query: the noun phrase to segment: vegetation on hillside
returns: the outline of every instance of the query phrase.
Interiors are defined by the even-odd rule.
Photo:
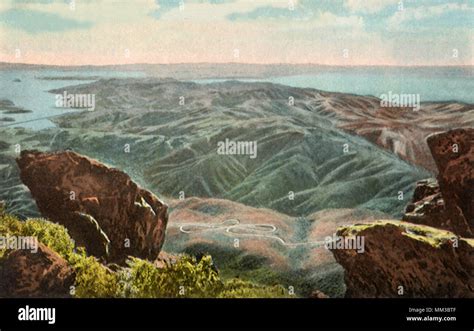
[[[66,260],[76,273],[75,283],[70,294],[74,297],[83,298],[109,298],[113,297],[126,298],[174,298],[178,297],[189,298],[207,297],[226,298],[245,298],[252,297],[259,298],[290,297],[288,293],[281,285],[266,286],[235,278],[229,279],[223,279],[213,264],[211,256],[207,255],[203,256],[199,259],[190,255],[183,255],[173,263],[166,263],[165,267],[159,269],[151,262],[131,256],[127,262],[128,267],[119,267],[115,272],[92,256],[88,256],[84,248],[75,246],[73,241],[64,227],[44,219],[30,219],[23,221],[0,210],[0,236],[30,236],[37,237],[38,241],[46,245]],[[0,249],[0,264],[10,251],[5,249]]]

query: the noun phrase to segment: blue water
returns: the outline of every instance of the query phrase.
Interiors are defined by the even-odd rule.
[[[98,71],[87,71],[83,70],[77,71],[68,70],[64,71],[58,70],[41,69],[37,70],[23,70],[0,70],[0,99],[7,99],[14,102],[15,106],[32,111],[31,113],[19,114],[3,114],[0,108],[0,117],[11,117],[15,119],[15,122],[0,122],[0,127],[8,126],[15,127],[25,127],[38,130],[55,126],[48,118],[60,115],[65,113],[78,111],[74,109],[60,108],[55,107],[55,94],[47,92],[50,90],[68,86],[93,82],[93,80],[49,80],[37,79],[40,77],[57,77],[76,76],[85,77],[96,76],[101,78],[140,77],[146,76],[140,72]],[[15,79],[20,79],[20,82],[14,82]]]
[[[326,91],[363,95],[369,95],[378,97],[389,92],[396,93],[420,94],[420,102],[435,101],[455,101],[474,104],[474,67],[420,67],[416,68],[398,67],[331,67],[321,68],[320,73],[316,74],[276,77],[261,79],[240,79],[238,80],[249,82],[261,81],[281,84],[294,87],[313,88]],[[221,82],[225,79],[208,79],[195,81],[200,83]]]

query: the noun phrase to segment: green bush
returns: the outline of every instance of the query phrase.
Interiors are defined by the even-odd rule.
[[[123,296],[152,298],[155,297],[214,297],[219,293],[223,286],[216,271],[212,268],[212,260],[210,256],[204,256],[198,261],[193,257],[184,255],[175,262],[177,263],[169,264],[163,268],[156,268],[152,263],[136,258],[131,258],[128,262],[129,268],[125,269],[121,272],[121,284],[128,284],[123,292]]]
[[[5,236],[13,236],[36,237],[38,241],[44,244],[56,252],[65,259],[68,259],[69,255],[73,252],[74,244],[67,231],[63,226],[48,221],[43,219],[30,219],[24,222],[13,216],[8,214],[0,214],[0,235]],[[4,249],[2,253],[0,250],[0,259],[5,253]]]
[[[270,286],[264,286],[255,284],[251,282],[238,279],[232,279],[225,282],[223,290],[219,293],[218,298],[275,298],[290,297],[290,296],[281,285]]]
[[[80,298],[104,298],[113,297],[136,298],[201,298],[205,297],[228,298],[264,298],[283,297],[287,296],[283,287],[279,286],[266,286],[258,285],[248,281],[238,279],[222,280],[214,266],[211,256],[206,255],[198,259],[189,255],[183,255],[173,263],[169,263],[163,268],[158,268],[148,261],[134,257],[130,257],[126,266],[114,272],[105,266],[96,258],[88,255],[83,247],[76,248],[66,229],[62,226],[43,219],[30,219],[24,222],[13,216],[6,214],[0,214],[0,235],[19,236],[35,236],[41,242],[62,256],[75,271],[76,275],[73,296]],[[6,254],[6,250],[0,250],[0,259]]]
[[[238,279],[234,279],[222,281],[213,266],[212,259],[209,255],[203,256],[198,262],[195,257],[187,255],[183,255],[173,264],[169,264],[164,268],[158,269],[152,263],[136,258],[131,258],[128,262],[129,268],[123,269],[120,273],[121,294],[125,297],[156,298],[171,297],[204,298],[202,297],[221,298],[265,298],[288,297],[283,287],[279,286],[264,286],[255,284],[251,282]]]
[[[43,243],[67,260],[73,252],[74,244],[67,231],[63,226],[41,219],[30,219],[25,222],[21,231],[23,236],[28,236],[37,237],[39,242]]]
[[[75,286],[73,295],[80,298],[109,298],[116,297],[119,290],[118,278],[117,275],[103,265],[94,257],[90,257],[86,256],[85,249],[80,248],[77,253],[72,254],[69,261],[76,273]]]
[[[44,244],[63,257],[76,272],[74,295],[78,297],[113,297],[118,289],[116,276],[112,273],[94,257],[88,257],[84,249],[80,247],[75,253],[74,248],[74,243],[67,231],[63,226],[43,219],[29,219],[23,222],[16,217],[6,214],[0,215],[0,235],[7,236],[28,236],[37,237],[38,241]],[[0,250],[0,258],[4,256],[6,252],[5,250]]]

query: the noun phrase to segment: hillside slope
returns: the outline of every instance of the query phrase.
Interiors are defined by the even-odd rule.
[[[195,196],[227,199],[258,207],[267,207],[294,216],[302,216],[327,208],[364,208],[375,209],[399,216],[406,202],[397,198],[399,190],[410,196],[413,183],[429,174],[425,170],[409,164],[390,152],[380,148],[363,138],[350,134],[338,127],[343,117],[356,121],[349,114],[366,112],[368,117],[372,111],[366,106],[373,99],[349,95],[340,106],[347,114],[343,116],[332,108],[331,98],[343,98],[339,93],[332,94],[311,89],[300,89],[266,83],[242,83],[233,81],[206,85],[172,80],[144,79],[111,79],[67,88],[67,93],[95,93],[97,102],[95,111],[61,117],[55,120],[62,130],[56,137],[51,147],[57,149],[68,147],[85,154],[121,167],[140,176],[147,188],[158,191],[162,195],[177,198],[180,193],[186,197]],[[233,141],[257,142],[257,156],[253,159],[248,155],[219,155],[216,146],[227,139]],[[123,153],[124,144],[130,145],[130,153]],[[289,97],[294,97],[295,105],[289,105]],[[294,193],[294,200],[288,197]]]

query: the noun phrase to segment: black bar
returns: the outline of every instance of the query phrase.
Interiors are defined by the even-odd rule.
[[[157,330],[178,329],[285,329],[289,330],[306,329],[317,330],[322,329],[376,329],[380,330],[399,329],[474,330],[474,300],[470,299],[272,299],[268,300],[258,299],[0,299],[0,330],[35,328],[50,329],[129,329],[136,330],[148,328]],[[52,326],[45,321],[18,321],[18,310],[26,306],[38,308],[56,308],[56,323]],[[456,321],[435,321],[408,322],[406,316],[419,316],[424,317],[428,315],[456,317]],[[434,311],[420,314],[409,312],[409,308],[428,308]],[[454,307],[454,312],[436,312],[434,308],[447,308]]]

